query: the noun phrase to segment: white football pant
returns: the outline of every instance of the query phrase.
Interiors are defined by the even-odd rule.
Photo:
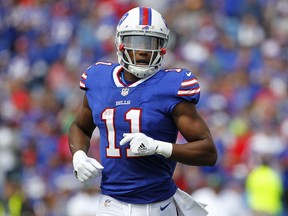
[[[178,216],[175,203],[173,197],[170,198],[164,201],[154,203],[150,204],[131,204],[119,201],[109,196],[100,194],[99,199],[99,203],[96,210],[96,216]]]

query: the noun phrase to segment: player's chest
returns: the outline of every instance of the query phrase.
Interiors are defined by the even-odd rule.
[[[150,88],[145,86],[143,87],[134,88],[124,87],[109,87],[101,88],[91,91],[89,91],[88,96],[89,104],[94,111],[99,112],[104,108],[108,107],[118,109],[122,109],[126,107],[128,108],[133,107],[141,107],[148,103],[152,106],[157,97],[157,92],[153,91],[154,90]]]
[[[157,93],[152,89],[148,87],[136,88],[113,88],[111,87],[101,91],[93,91],[89,92],[88,97],[90,107],[93,113],[94,119],[98,124],[98,125],[106,119],[115,119],[113,120],[121,119],[125,121],[129,121],[133,119],[133,121],[144,121],[140,118],[144,118],[150,121],[152,121],[149,116],[161,115],[161,110],[162,102]]]

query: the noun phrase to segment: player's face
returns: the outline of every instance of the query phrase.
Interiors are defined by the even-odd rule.
[[[163,44],[159,38],[148,36],[136,35],[134,36],[127,36],[123,38],[123,43],[128,52],[131,59],[134,64],[141,65],[148,65],[152,63],[157,54],[154,50],[158,50],[161,48]]]
[[[128,50],[129,55],[132,60],[134,64],[139,65],[149,65],[151,59],[152,53],[151,51],[145,51],[141,50],[135,51],[130,50],[129,52]]]
[[[123,44],[124,44],[126,48],[132,48],[138,50],[155,50],[160,49],[163,44],[160,43],[161,39],[160,39],[156,37],[140,35],[135,35],[131,36],[125,36],[123,39]]]

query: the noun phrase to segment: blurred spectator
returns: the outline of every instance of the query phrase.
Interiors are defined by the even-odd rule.
[[[242,188],[241,184],[239,182],[232,180],[234,181],[227,182],[221,174],[208,174],[206,181],[206,185],[196,190],[191,194],[194,199],[207,205],[206,208],[209,213],[208,216],[250,216],[249,209],[245,205]]]
[[[67,203],[66,214],[68,216],[93,216],[97,215],[97,211],[96,213],[94,206],[95,207],[98,205],[97,198],[99,191],[92,186],[90,185],[91,186],[86,185],[82,190],[82,191],[76,194],[69,199],[68,199]]]
[[[283,206],[281,201],[283,193],[283,188],[281,178],[278,172],[273,169],[270,164],[269,157],[262,157],[262,164],[256,167],[248,174],[246,182],[246,190],[247,194],[248,204],[253,211],[253,215],[258,216],[277,216],[281,214]]]
[[[8,179],[5,184],[5,189],[3,195],[0,199],[0,215],[23,216],[23,215],[28,216],[34,216],[35,214],[33,209],[31,203],[27,200],[25,195],[21,188],[21,184],[18,182],[12,179]]]
[[[257,20],[253,15],[249,14],[245,14],[240,23],[238,30],[238,40],[240,45],[246,47],[251,47],[259,45],[263,40],[265,36],[265,33],[263,29],[259,24]]]

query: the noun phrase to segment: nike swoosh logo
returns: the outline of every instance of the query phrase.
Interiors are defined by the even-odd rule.
[[[186,71],[186,74],[187,76],[191,76],[191,72],[187,73]]]
[[[160,210],[163,211],[169,206],[171,202],[168,203],[168,204],[163,207],[160,206]]]

